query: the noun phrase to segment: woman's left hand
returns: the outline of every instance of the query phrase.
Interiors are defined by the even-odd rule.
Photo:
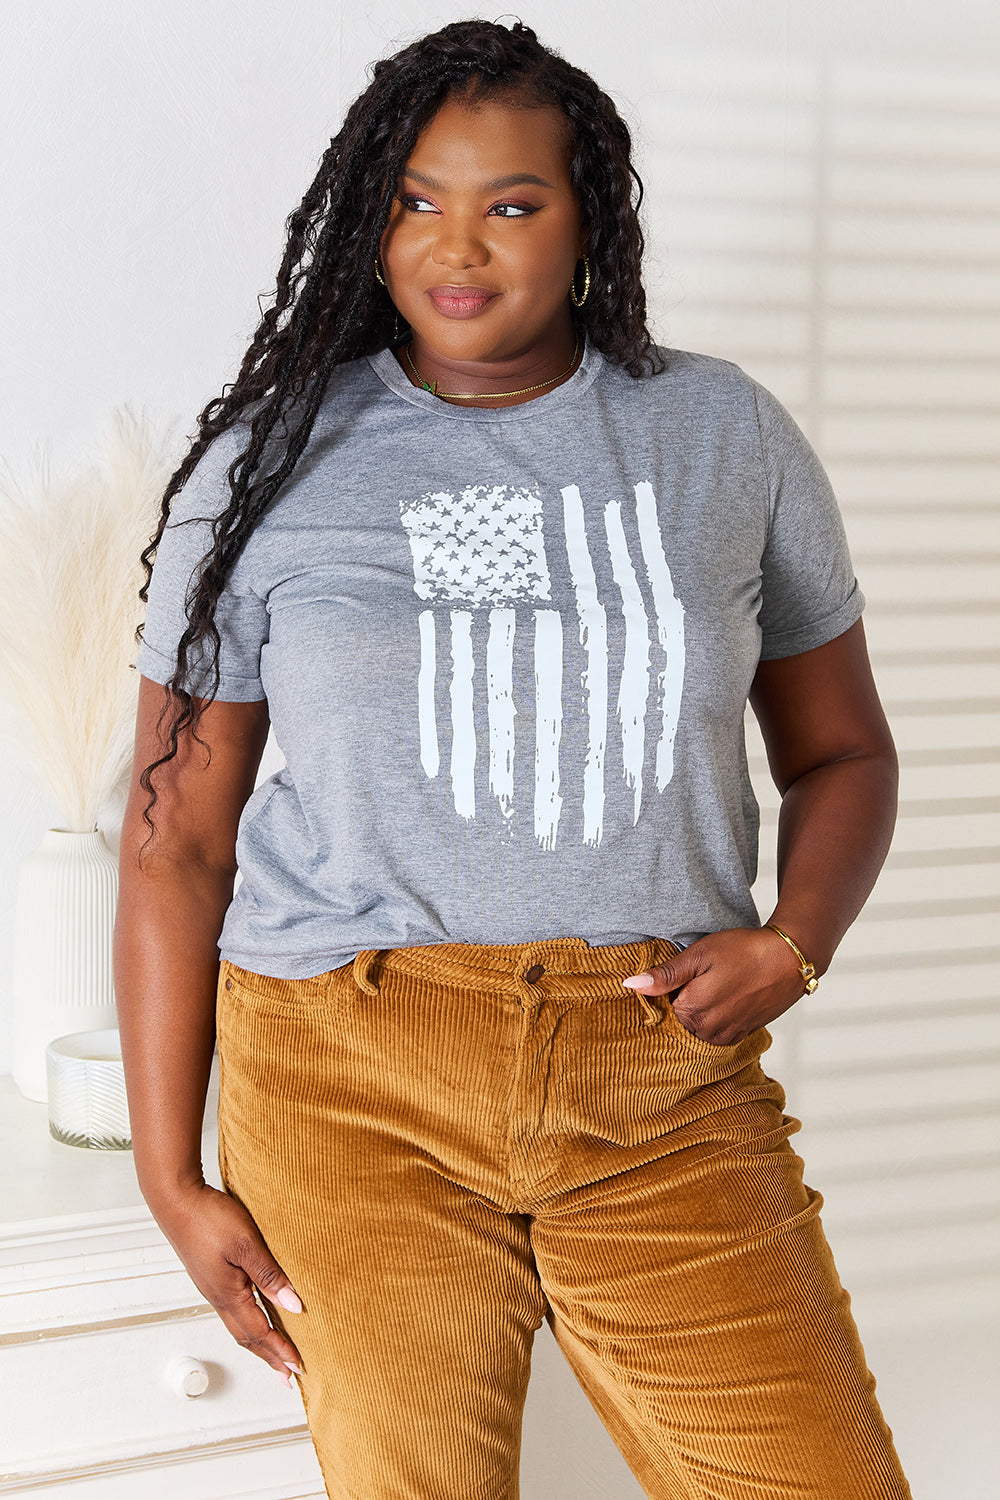
[[[796,960],[788,945],[772,930],[738,928],[712,933],[690,944],[678,956],[639,975],[625,979],[622,984],[650,996],[670,996],[676,1016],[686,1028],[707,1043],[731,1046],[787,1011],[804,994],[804,981]]]

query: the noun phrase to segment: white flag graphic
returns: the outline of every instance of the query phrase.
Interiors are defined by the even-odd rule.
[[[544,544],[542,503],[538,491],[504,486],[471,486],[457,494],[439,491],[399,505],[412,553],[415,592],[426,604],[449,605],[447,627],[439,632],[433,607],[419,614],[418,724],[421,762],[428,777],[439,775],[440,755],[435,690],[440,654],[450,671],[452,793],[456,812],[467,820],[475,817],[476,741],[474,719],[477,668],[473,653],[472,609],[489,609],[485,680],[489,742],[489,786],[507,826],[513,830],[515,742],[513,671],[517,603],[535,603],[533,640],[535,715],[533,827],[540,848],[554,849],[565,795],[560,782],[560,745],[563,715],[563,621],[559,609],[536,607],[551,602],[551,582]],[[604,507],[604,535],[595,541],[606,550],[618,596],[607,605],[622,612],[624,627],[624,656],[615,710],[621,736],[624,778],[633,793],[633,823],[638,821],[642,802],[645,723],[651,686],[651,645],[664,659],[657,675],[661,727],[656,752],[656,787],[659,792],[669,783],[684,673],[683,609],[676,597],[662,543],[651,485],[635,485],[635,517],[642,556],[638,563],[631,557],[619,501]],[[562,489],[564,537],[586,667],[581,677],[588,722],[588,746],[582,786],[583,842],[596,847],[602,841],[605,795],[605,758],[609,720],[607,606],[601,601],[578,486]],[[639,573],[652,597],[656,621],[652,638]]]

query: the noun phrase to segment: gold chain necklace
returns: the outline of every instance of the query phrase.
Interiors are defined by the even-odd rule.
[[[431,384],[425,380],[417,369],[410,353],[410,343],[404,346],[403,353],[421,388],[442,400],[465,400],[498,399],[526,394],[543,388],[565,378],[573,369],[579,349],[579,336],[577,335],[571,360],[569,364],[563,372],[541,383],[510,392],[480,393],[444,393],[440,392],[436,381]]]

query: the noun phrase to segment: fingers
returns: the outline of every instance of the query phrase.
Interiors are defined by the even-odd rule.
[[[236,1213],[242,1221],[225,1251],[229,1277],[223,1294],[214,1305],[236,1342],[268,1363],[288,1385],[292,1385],[289,1372],[302,1374],[301,1358],[294,1344],[270,1320],[255,1296],[255,1289],[288,1312],[302,1313],[302,1304],[288,1278],[270,1252],[254,1222],[245,1209],[229,1197],[221,1200],[228,1214]]]
[[[182,1261],[195,1286],[215,1310],[236,1342],[268,1363],[291,1386],[290,1372],[303,1374],[300,1354],[281,1328],[274,1326],[254,1294],[256,1290],[289,1313],[302,1313],[302,1303],[281,1267],[276,1262],[248,1210],[237,1198],[206,1183],[173,1194],[156,1209],[157,1222]]]
[[[244,1246],[240,1265],[252,1285],[245,1286],[246,1300],[244,1306],[254,1340],[260,1339],[263,1348],[254,1348],[254,1352],[274,1353],[281,1363],[277,1365],[272,1357],[267,1359],[291,1385],[283,1367],[302,1374],[298,1352],[280,1330],[274,1328],[253,1296],[253,1286],[265,1297],[293,1314],[302,1313],[302,1303],[286,1275],[271,1255],[262,1239],[253,1239]]]
[[[237,1343],[267,1362],[288,1385],[293,1385],[289,1372],[303,1374],[298,1350],[270,1321],[254,1294],[254,1285],[260,1287],[259,1276],[273,1283],[280,1278],[283,1292],[290,1294],[289,1301],[281,1303],[290,1310],[290,1297],[294,1299],[301,1312],[301,1303],[278,1267],[269,1267],[254,1274],[245,1266],[233,1266],[240,1275],[240,1283],[232,1289],[224,1304],[215,1308]],[[272,1300],[279,1301],[278,1295],[274,1295]]]
[[[217,1308],[220,1317],[237,1344],[264,1360],[288,1386],[292,1386],[291,1372],[302,1373],[297,1353],[275,1330],[248,1288],[245,1297],[236,1298],[226,1307]]]
[[[644,973],[626,978],[623,982],[623,986],[638,990],[645,994],[659,996],[671,993],[698,976],[702,971],[696,956],[690,954],[690,950],[685,950],[674,959],[653,967]]]
[[[701,954],[688,949],[660,965],[654,966],[647,972],[625,979],[623,985],[650,996],[676,996],[674,1011],[683,1026],[701,1039],[720,1045],[727,1045],[749,1033],[746,1029],[737,1036],[733,1034],[719,1034],[719,1020],[711,1015],[712,1007],[719,997],[719,983],[708,976],[709,964],[702,961]]]
[[[727,929],[695,941],[679,954],[641,974],[628,977],[621,983],[648,996],[670,995],[675,1017],[690,1031],[704,1041],[723,1046],[733,1045],[786,1011],[802,994],[801,976],[790,977],[787,964],[768,934],[758,929]]]
[[[279,1266],[274,1262],[270,1262],[251,1277],[254,1283],[263,1294],[291,1313],[298,1314],[302,1312],[302,1302]]]

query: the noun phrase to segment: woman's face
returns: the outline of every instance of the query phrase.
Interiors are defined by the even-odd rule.
[[[452,96],[420,134],[401,179],[381,248],[388,295],[414,331],[413,351],[425,375],[465,371],[471,376],[505,375],[570,358],[574,341],[568,291],[585,243],[578,203],[570,181],[567,121],[559,110],[549,107],[518,107],[497,100],[470,107]]]

